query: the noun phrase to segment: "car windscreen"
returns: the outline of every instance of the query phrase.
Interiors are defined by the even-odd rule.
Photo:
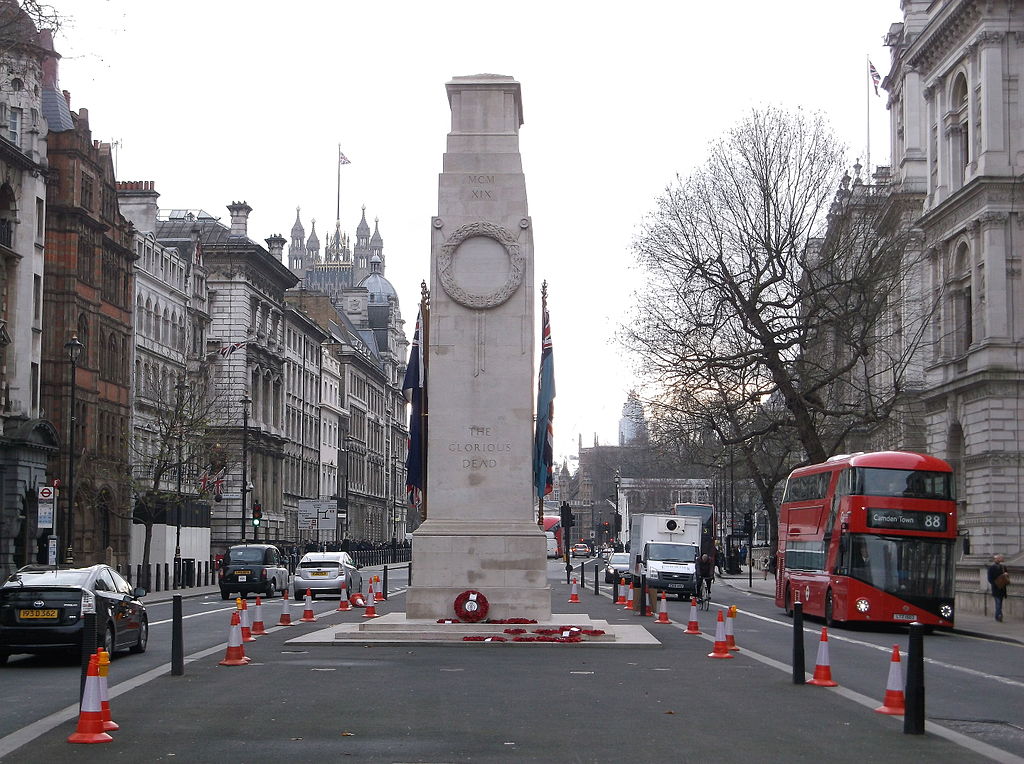
[[[241,547],[230,549],[228,555],[228,563],[262,564],[264,560],[264,549],[257,547]]]
[[[79,570],[56,570],[52,571],[23,571],[17,574],[20,578],[21,583],[27,586],[85,586],[89,579],[90,572]]]
[[[679,544],[653,543],[647,545],[647,558],[651,560],[655,560],[667,562],[692,562],[696,559],[698,552],[698,548],[694,546]]]
[[[629,566],[629,553],[614,553],[609,560],[609,565],[614,566]]]
[[[333,560],[304,560],[299,562],[299,567],[305,569],[311,568],[332,569],[336,569],[340,567],[340,562]]]

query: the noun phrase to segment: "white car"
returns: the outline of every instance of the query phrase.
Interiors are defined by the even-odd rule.
[[[356,565],[347,552],[312,552],[304,555],[298,563],[292,582],[292,586],[295,598],[300,599],[304,597],[308,588],[313,598],[320,594],[340,595],[344,580],[348,597],[362,590],[362,576],[360,572],[360,566]]]

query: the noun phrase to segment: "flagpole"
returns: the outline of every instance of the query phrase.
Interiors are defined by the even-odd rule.
[[[866,70],[868,73],[868,79],[866,91],[866,113],[867,117],[866,132],[867,139],[866,154],[866,162],[865,166],[866,176],[870,179],[870,152],[870,113],[871,91],[873,84],[871,73],[871,65],[869,55],[866,55],[866,62],[868,66]]]
[[[336,212],[336,221],[340,223],[340,192],[341,170],[342,163],[341,160],[341,147],[339,142],[338,147],[337,183]]]
[[[427,448],[428,438],[427,432],[428,424],[428,387],[424,385],[421,392],[421,420],[420,435],[422,470],[421,513],[421,522],[426,520],[428,516],[428,452]],[[429,291],[425,281],[421,281],[421,311],[422,315],[421,332],[421,354],[422,358],[421,379],[429,379],[428,373],[429,361],[429,324],[430,302]]]

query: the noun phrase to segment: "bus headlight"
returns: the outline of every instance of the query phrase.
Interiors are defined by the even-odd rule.
[[[865,598],[860,598],[855,601],[855,606],[858,612],[863,613],[867,613],[870,609],[870,605],[869,601]]]
[[[943,618],[947,620],[951,620],[953,615],[953,606],[947,603],[940,606],[939,610],[940,614]]]

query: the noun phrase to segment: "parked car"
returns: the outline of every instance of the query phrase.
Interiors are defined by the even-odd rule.
[[[613,583],[618,582],[621,578],[626,577],[630,574],[629,554],[625,552],[617,552],[612,554],[607,561],[604,574],[606,583]]]
[[[571,549],[571,557],[575,558],[578,556],[587,557],[591,556],[591,548],[585,543],[577,543]]]
[[[230,547],[222,561],[219,573],[219,583],[222,599],[227,600],[233,592],[245,597],[250,593],[259,593],[271,598],[288,586],[290,577],[279,550],[275,546],[264,544],[244,544]]]
[[[83,612],[94,607],[96,615],[95,645],[101,645],[111,654],[126,649],[136,653],[145,652],[148,642],[148,622],[145,605],[141,602],[145,589],[134,587],[108,565],[78,567],[29,565],[14,573],[0,588],[0,665],[6,663],[9,655],[18,653],[81,652],[84,629]]]
[[[298,562],[292,584],[295,599],[303,598],[308,588],[313,598],[320,594],[340,594],[343,580],[349,595],[362,590],[362,577],[360,566],[356,565],[347,552],[315,552],[305,554]]]

